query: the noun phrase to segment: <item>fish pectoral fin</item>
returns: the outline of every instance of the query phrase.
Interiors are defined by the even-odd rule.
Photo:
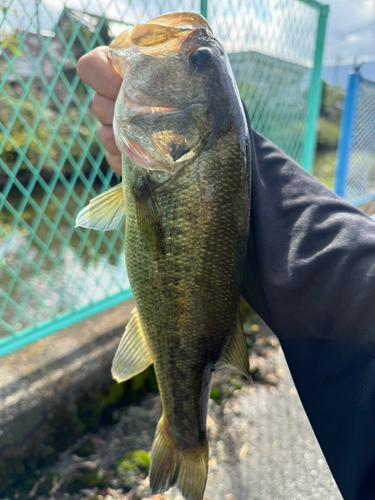
[[[219,363],[218,368],[228,366],[238,369],[242,375],[251,380],[249,362],[249,358],[246,340],[240,316],[238,311],[235,327],[232,333],[227,350]]]
[[[126,327],[125,332],[121,340],[115,355],[112,365],[112,377],[118,382],[122,382],[129,379],[145,370],[153,361],[147,345],[145,337],[138,314],[137,309],[134,309],[132,313],[132,317]]]
[[[121,182],[120,184],[99,195],[90,201],[89,205],[79,212],[76,221],[76,227],[80,226],[80,227],[103,231],[113,230],[119,225],[125,212],[125,205]]]
[[[163,418],[162,417],[158,425],[151,453],[151,457],[150,476],[149,475],[151,495],[162,493],[168,490],[173,486],[176,486],[186,500],[202,500],[207,479],[208,467],[208,445],[207,438],[205,435],[201,443],[197,443],[196,447],[185,449],[171,436],[165,428]]]

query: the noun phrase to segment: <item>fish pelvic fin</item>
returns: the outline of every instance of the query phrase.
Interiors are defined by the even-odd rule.
[[[238,311],[235,327],[230,338],[227,350],[219,363],[218,368],[226,366],[233,367],[236,369],[250,381],[251,381],[249,361],[249,358],[246,340],[240,315]]]
[[[142,327],[138,314],[137,309],[134,309],[132,313],[132,317],[126,327],[125,332],[121,340],[115,355],[112,366],[112,377],[118,382],[123,382],[144,371],[153,361],[149,350],[147,344]]]
[[[202,445],[195,448],[187,449],[182,448],[174,438],[170,436],[165,428],[162,417],[158,425],[151,455],[150,482],[151,495],[167,492],[166,491],[173,486],[176,486],[183,496],[185,500],[202,500],[206,484],[208,471],[208,443],[206,435]]]
[[[79,212],[76,221],[76,227],[80,226],[80,227],[103,231],[113,230],[119,225],[125,212],[125,204],[121,182],[120,184],[99,195],[90,201],[89,205]]]

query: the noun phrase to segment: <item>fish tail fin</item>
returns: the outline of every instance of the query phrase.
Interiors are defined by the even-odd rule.
[[[163,493],[173,486],[177,487],[186,500],[202,500],[207,479],[208,467],[208,442],[205,436],[203,445],[192,449],[184,449],[166,432],[162,417],[159,422],[151,454],[150,485],[152,495],[160,493]]]

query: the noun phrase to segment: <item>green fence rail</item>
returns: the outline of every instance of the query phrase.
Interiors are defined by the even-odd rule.
[[[96,122],[90,107],[92,91],[79,80],[75,70],[78,58],[96,46],[109,43],[113,37],[128,27],[166,12],[182,10],[202,12],[228,52],[242,97],[249,111],[253,126],[310,171],[314,155],[316,124],[320,101],[320,73],[328,8],[312,0],[238,0],[142,1],[92,0],[77,2],[38,0],[26,4],[20,0],[0,0],[0,111],[0,356],[127,299],[131,296],[123,255],[124,237],[122,228],[104,234],[75,227],[75,216],[91,199],[119,181],[109,168],[96,134]]]

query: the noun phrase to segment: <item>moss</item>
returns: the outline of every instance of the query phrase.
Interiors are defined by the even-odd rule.
[[[126,454],[125,456],[117,460],[115,464],[116,468],[116,475],[122,484],[122,487],[132,488],[146,477],[148,473],[150,465],[150,454],[143,450],[136,450]]]
[[[96,447],[92,441],[93,440],[87,440],[78,447],[75,452],[77,456],[82,457],[88,457],[96,453]]]
[[[149,367],[147,370],[122,385],[112,381],[98,389],[84,392],[76,401],[74,406],[68,409],[63,407],[55,410],[53,414],[36,430],[19,457],[9,456],[0,461],[0,498],[7,496],[13,498],[16,492],[20,500],[27,497],[30,490],[46,469],[55,463],[60,452],[64,451],[87,432],[95,432],[103,425],[111,425],[117,422],[120,414],[119,409],[132,404],[137,404],[143,396],[151,392],[157,392],[157,384],[153,367]],[[89,456],[96,451],[92,442],[87,441],[76,450],[78,455],[82,457]],[[94,481],[107,484],[108,480],[99,481],[99,477],[92,472]],[[42,484],[38,489],[38,493],[45,489]],[[84,478],[77,477],[78,484],[81,479],[85,482]],[[86,485],[81,487],[90,487]]]
[[[14,482],[14,480],[21,476],[25,472],[25,468],[22,462],[22,459],[18,458],[7,458],[9,459],[0,462],[0,492],[5,492],[9,486],[11,486]]]
[[[75,439],[83,434],[86,429],[86,425],[73,409],[71,411],[64,409],[59,409],[54,415],[50,422],[50,427],[51,431],[46,441],[46,444],[53,448],[53,453],[50,454],[55,456],[50,458],[55,458],[59,452],[63,451],[74,442]]]
[[[95,488],[93,487],[104,488],[110,486],[111,482],[109,477],[101,471],[87,467],[83,467],[78,469],[77,469],[67,487],[67,492],[74,493],[78,490],[84,488]]]
[[[151,458],[149,453],[143,450],[136,450],[126,454],[125,456],[117,460],[115,464],[118,474],[121,475],[125,472],[126,473],[138,469],[143,472],[148,473]]]
[[[243,383],[242,385],[238,380],[239,379],[232,379],[231,381],[232,387],[233,385],[234,390],[239,390],[243,387]]]
[[[47,495],[53,486],[53,481],[54,479],[58,481],[60,478],[60,476],[50,470],[48,470],[45,475],[45,479],[40,485],[37,490],[38,496],[41,495],[45,494]]]
[[[220,388],[216,386],[213,386],[211,389],[210,394],[210,398],[212,399],[219,405],[221,404],[223,397],[223,396],[222,392]]]

